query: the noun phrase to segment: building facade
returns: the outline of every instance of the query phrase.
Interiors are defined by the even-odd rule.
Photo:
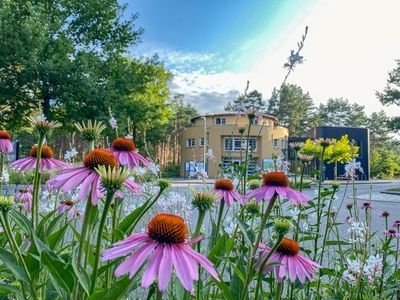
[[[358,158],[357,156],[356,161],[360,162],[363,169],[363,173],[358,175],[359,180],[370,180],[370,162],[369,158],[370,154],[370,150],[369,129],[365,128],[340,127],[328,126],[320,126],[313,128],[306,133],[304,137],[289,137],[289,143],[303,141],[304,143],[307,139],[330,138],[339,139],[344,135],[348,135],[349,140],[353,142],[355,146],[359,146]],[[334,179],[335,169],[335,164],[326,164],[323,176],[323,180],[330,180]],[[345,164],[338,163],[337,168],[337,173],[339,178],[343,176],[345,172],[344,168]],[[287,156],[292,162],[294,159],[294,153],[289,147]],[[316,161],[315,167],[318,168],[318,161]]]
[[[232,163],[239,164],[244,160],[246,146],[251,151],[251,162],[249,168],[249,173],[253,173],[255,169],[267,170],[272,163],[272,158],[273,154],[283,155],[287,152],[288,138],[288,130],[282,127],[276,126],[277,121],[274,117],[266,115],[262,115],[254,119],[250,128],[249,141],[248,145],[246,145],[246,139],[249,120],[246,114],[238,114],[234,112],[225,112],[193,117],[191,126],[185,129],[181,137],[181,168],[180,173],[182,177],[194,177],[196,170],[203,169],[205,160],[205,168],[209,177],[214,178],[219,177],[219,166],[226,166]]]

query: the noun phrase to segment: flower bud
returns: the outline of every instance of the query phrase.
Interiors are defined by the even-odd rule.
[[[260,213],[260,206],[257,202],[253,201],[251,201],[246,204],[245,208],[248,213],[252,215],[256,215]]]
[[[274,227],[276,232],[281,235],[285,235],[290,230],[292,226],[292,222],[290,220],[282,218],[276,218],[274,221]]]
[[[261,181],[257,179],[253,179],[251,180],[250,180],[248,184],[249,184],[249,188],[250,190],[254,190],[260,187],[261,185]]]
[[[165,179],[159,179],[158,184],[159,187],[161,191],[163,191],[171,186],[171,182],[169,180]]]
[[[218,196],[210,191],[198,192],[192,190],[193,198],[192,202],[192,206],[197,209],[201,212],[204,212],[210,209],[214,206],[214,202],[217,197]]]
[[[0,210],[6,212],[11,209],[11,208],[14,204],[15,203],[13,197],[11,196],[0,196]]]

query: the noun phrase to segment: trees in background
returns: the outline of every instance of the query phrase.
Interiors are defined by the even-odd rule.
[[[341,98],[329,98],[326,104],[320,104],[318,109],[318,113],[317,117],[319,125],[332,126],[361,127],[365,127],[367,124],[368,118],[364,110],[364,106],[360,105],[356,103],[350,103],[349,100]]]
[[[269,101],[268,114],[275,116],[278,119],[279,125],[286,127],[289,131],[289,135],[296,136],[300,136],[315,125],[316,125],[316,114],[314,104],[312,99],[308,92],[304,93],[300,86],[292,84],[284,84],[280,90],[274,89],[271,97]]]
[[[254,90],[249,93],[239,95],[238,97],[231,102],[229,102],[225,108],[225,110],[229,111],[244,112],[247,110],[254,110],[261,113],[265,113],[267,110],[267,103],[263,98],[263,94],[256,90]]]

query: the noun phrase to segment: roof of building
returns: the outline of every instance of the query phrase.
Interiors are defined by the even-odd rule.
[[[198,115],[192,118],[191,121],[193,121],[199,118],[213,116],[223,116],[232,115],[236,115],[239,113],[237,112],[229,111],[225,111],[223,112],[207,113],[202,115]],[[263,116],[267,118],[272,119],[275,121],[277,121],[277,118],[273,116],[266,114],[262,114]],[[242,112],[241,111],[240,115],[246,115],[246,113]]]

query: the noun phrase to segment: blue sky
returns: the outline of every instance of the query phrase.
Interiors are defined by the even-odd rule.
[[[282,66],[291,50],[295,48],[307,24],[310,28],[303,54],[306,60],[289,79],[289,82],[298,84],[310,93],[316,103],[321,103],[332,97],[345,97],[351,101],[365,105],[368,113],[382,108],[375,96],[375,91],[384,87],[388,71],[394,67],[394,59],[400,58],[400,42],[392,36],[399,36],[400,30],[395,12],[400,10],[400,0],[385,0],[385,6],[373,0],[205,0],[136,0],[132,1],[126,0],[128,4],[127,14],[140,13],[136,24],[145,30],[141,44],[131,49],[133,56],[150,56],[157,53],[166,66],[175,75],[171,87],[172,93],[184,93],[186,101],[192,103],[202,112],[222,110],[225,105],[242,91],[247,80],[250,80],[250,89],[259,89],[267,99],[273,87],[279,85],[285,74]],[[366,73],[366,61],[370,64]]]

